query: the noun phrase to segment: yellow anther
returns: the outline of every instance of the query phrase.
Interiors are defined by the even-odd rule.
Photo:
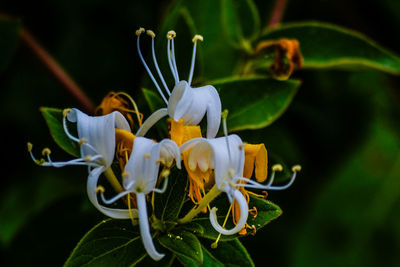
[[[218,242],[215,242],[211,244],[211,248],[216,249],[218,246]]]
[[[171,40],[172,39],[176,37],[176,32],[172,30],[168,32],[167,35],[167,39]]]
[[[152,30],[148,30],[146,31],[147,35],[148,35],[152,38],[155,38],[156,35],[155,34]]]
[[[63,115],[64,117],[68,115],[67,114],[71,112],[72,110],[69,108],[63,110]]]
[[[86,162],[90,162],[92,158],[89,154],[88,156],[85,157],[85,160]]]
[[[164,165],[166,164],[164,163],[166,163],[164,159],[161,158],[157,160],[156,163],[160,163]],[[146,155],[145,156],[146,158]]]
[[[135,34],[138,36],[139,36],[146,31],[145,30],[145,29],[141,27],[137,30],[136,30]]]
[[[292,172],[297,172],[301,171],[301,165],[296,165],[292,167]]]
[[[228,171],[229,176],[232,177],[234,176],[235,172],[231,167]]]
[[[272,166],[272,171],[276,172],[280,172],[283,171],[283,168],[281,164],[276,164]]]
[[[253,230],[254,231],[250,234],[254,236],[255,235],[257,230],[255,226],[256,225],[251,225],[251,227]]]
[[[195,35],[192,40],[192,42],[203,41],[203,36],[201,35]]]
[[[83,145],[83,144],[88,142],[89,141],[85,138],[81,138],[79,141],[79,144],[80,146]]]
[[[104,193],[105,192],[105,188],[103,186],[99,186],[97,187],[95,192],[97,193],[95,194],[100,193]]]
[[[165,169],[161,172],[160,176],[161,174],[161,177],[168,177],[170,174],[170,170],[169,169]]]
[[[48,148],[44,148],[42,151],[42,155],[45,156],[47,156],[51,154],[51,150]]]
[[[33,144],[29,142],[28,141],[27,146],[28,152],[31,152],[33,147]]]
[[[144,158],[150,158],[151,154],[150,156],[150,153],[146,153],[145,155],[144,153]]]
[[[229,112],[226,108],[221,114],[222,119],[227,119],[227,117]]]
[[[125,172],[125,171],[121,174],[123,178],[129,178],[130,177],[130,173],[129,172]]]

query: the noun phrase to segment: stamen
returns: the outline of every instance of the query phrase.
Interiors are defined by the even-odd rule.
[[[171,46],[172,50],[172,61],[176,76],[176,77],[179,82],[179,74],[177,68],[176,62],[175,53],[174,38],[176,37],[176,33],[173,31],[169,31],[172,32]]]
[[[189,87],[191,84],[194,71],[195,60],[196,52],[197,42],[198,40],[203,41],[203,37],[200,35],[195,35],[193,39],[192,40],[194,44],[193,47],[192,58],[191,63],[190,72],[188,80]]]
[[[167,35],[168,40],[167,43],[167,56],[170,69],[172,73],[173,78],[174,77],[175,83],[176,85],[179,81],[179,79],[176,74],[173,65],[171,57],[172,57],[171,52],[171,48],[170,50],[171,44],[171,38]]]
[[[227,127],[227,123],[226,122],[229,111],[226,108],[221,114],[223,125],[223,129],[225,137],[228,153],[228,154],[230,165],[232,165],[231,153],[229,143]]]
[[[229,217],[230,213],[232,209],[233,204],[231,204],[228,210],[227,214],[223,223],[222,227],[226,227],[225,226]],[[220,232],[215,242],[211,244],[211,248],[216,249],[218,247],[218,243],[222,234]],[[215,208],[214,208],[216,212],[219,209]]]
[[[140,35],[145,32],[145,30],[144,28],[140,28],[140,29],[136,31],[137,39],[137,49],[139,57],[146,70],[161,96],[166,104],[168,104],[168,102],[167,100],[163,94],[160,87],[159,86],[151,72],[142,55],[140,48]]]
[[[86,156],[84,160],[86,161],[84,162],[89,162],[93,159],[92,158],[89,154],[88,156]]]
[[[153,31],[149,30],[146,31],[147,35],[149,35],[152,39],[152,53],[154,64],[156,68],[158,74],[167,93],[170,97],[171,94],[170,90],[169,90],[167,85],[161,72],[159,68],[157,60],[155,54],[155,50],[154,39],[156,35],[155,35]]]
[[[48,148],[44,148],[42,151],[42,155],[45,156],[49,156],[51,154],[51,150]]]
[[[81,138],[78,143],[79,145],[80,146],[81,146],[89,141],[85,138]]]
[[[254,231],[250,234],[254,236],[255,235],[256,235],[257,230],[255,226],[256,225],[251,225],[251,227],[253,230]]]
[[[150,153],[146,153],[145,155],[144,153],[144,158],[150,158],[151,154],[150,156]]]
[[[28,152],[31,152],[33,148],[33,144],[29,142],[27,144],[27,148]]]
[[[272,166],[272,171],[276,172],[280,172],[283,171],[283,168],[281,164],[276,164]]]
[[[104,193],[105,192],[105,188],[102,186],[98,186],[95,191],[97,195],[99,193]]]
[[[168,177],[170,174],[170,170],[169,169],[166,169],[162,170],[162,171],[160,175],[162,177]]]
[[[63,125],[64,131],[69,138],[74,141],[78,143],[79,143],[80,140],[69,133],[69,131],[67,125],[67,114],[71,112],[73,110],[69,109],[64,109],[63,112],[64,116],[63,117]]]
[[[296,165],[292,167],[292,172],[297,172],[301,171],[301,165]]]

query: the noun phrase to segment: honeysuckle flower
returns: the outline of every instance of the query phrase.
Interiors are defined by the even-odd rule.
[[[218,94],[214,86],[208,85],[196,88],[191,87],[194,70],[197,41],[203,41],[203,37],[196,34],[192,41],[194,42],[190,71],[188,81],[180,80],[175,59],[175,54],[174,39],[177,34],[173,31],[169,31],[167,35],[168,42],[167,45],[167,55],[169,64],[175,83],[171,93],[158,66],[157,60],[155,54],[154,43],[155,33],[149,30],[146,32],[152,39],[152,54],[155,67],[159,77],[163,85],[165,91],[169,98],[167,99],[145,61],[141,53],[140,46],[140,35],[146,31],[142,28],[136,31],[137,39],[137,48],[139,56],[145,68],[163,100],[166,104],[168,108],[163,108],[153,113],[143,124],[136,134],[143,137],[153,125],[162,118],[168,115],[176,121],[183,119],[184,125],[193,126],[198,125],[207,112],[207,138],[214,138],[218,131],[221,119],[221,102]]]
[[[133,193],[136,195],[137,204],[141,237],[145,248],[150,257],[155,260],[160,260],[165,255],[158,252],[153,243],[150,231],[147,212],[146,201],[146,194],[154,191],[160,193],[165,191],[167,183],[167,177],[161,190],[155,187],[159,176],[159,168],[161,163],[167,167],[171,167],[173,159],[175,160],[177,167],[181,169],[180,160],[180,152],[175,142],[165,139],[158,143],[150,139],[142,137],[137,137],[134,139],[132,151],[126,164],[122,175],[124,191],[107,201],[102,194],[103,202],[109,204],[114,202],[124,196]],[[162,171],[160,176],[164,176]]]
[[[216,214],[217,208],[212,208],[210,212],[210,222],[215,229],[222,234],[227,235],[231,235],[237,233],[245,226],[249,211],[247,201],[242,193],[236,188],[245,187],[269,190],[281,190],[290,186],[294,180],[299,167],[293,168],[293,174],[289,183],[283,186],[272,186],[275,173],[274,171],[268,184],[266,185],[261,184],[243,176],[245,164],[245,155],[244,148],[245,146],[239,136],[234,134],[228,136],[211,139],[199,138],[192,139],[181,146],[181,153],[191,149],[188,161],[203,167],[201,169],[214,169],[215,177],[215,183],[218,189],[226,193],[230,202],[236,201],[239,208],[237,211],[241,216],[235,220],[236,225],[232,229],[228,230],[219,225]],[[264,173],[259,171],[262,175],[260,180],[264,180]],[[254,161],[250,160],[247,164],[254,164]],[[251,168],[249,165],[247,168]]]
[[[87,191],[89,199],[96,208],[104,214],[110,217],[120,219],[126,219],[130,217],[130,211],[127,209],[112,209],[99,204],[97,197],[98,179],[103,172],[111,178],[109,180],[116,191],[122,191],[122,187],[112,172],[110,167],[114,158],[116,138],[115,131],[119,129],[131,132],[129,124],[123,115],[116,111],[104,116],[89,116],[77,109],[68,109],[64,111],[63,125],[65,133],[70,139],[80,144],[80,157],[73,160],[62,162],[55,162],[50,159],[50,149],[45,149],[43,154],[47,157],[47,161],[43,160],[37,161],[32,152],[32,145],[28,144],[28,149],[33,160],[42,166],[62,167],[69,165],[87,165],[89,173],[87,184]],[[78,137],[73,136],[68,129],[67,121],[77,124],[77,129]],[[133,211],[134,215],[137,212]]]
[[[182,153],[183,162],[188,175],[189,184],[188,195],[194,204],[198,204],[202,198],[202,193],[205,189],[205,185],[210,182],[211,169],[205,169],[192,162],[189,162],[189,157],[191,150],[189,150]],[[172,119],[170,121],[170,138],[179,146],[188,141],[194,138],[202,137],[200,126],[183,126],[183,119],[179,120],[178,122]],[[206,208],[202,211],[206,212]]]

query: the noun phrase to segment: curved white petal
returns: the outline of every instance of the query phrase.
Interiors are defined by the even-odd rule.
[[[207,138],[215,138],[218,132],[220,126],[221,118],[221,101],[218,93],[214,87],[210,85],[206,86],[205,87],[209,94],[209,98],[207,108]]]
[[[94,206],[100,211],[107,216],[117,219],[128,219],[130,218],[129,211],[128,209],[113,209],[105,207],[99,204],[97,197],[96,192],[97,185],[100,174],[105,170],[105,166],[100,166],[90,171],[88,178],[87,187],[87,191],[89,199]],[[131,209],[132,213],[134,217],[137,217],[137,212],[135,209]]]
[[[241,192],[235,188],[231,196],[238,202],[240,209],[240,218],[236,226],[232,229],[228,230],[219,225],[217,218],[216,211],[217,211],[216,207],[213,207],[210,213],[210,221],[215,230],[222,234],[226,235],[230,235],[235,234],[241,230],[245,224],[247,220],[248,216],[248,207],[247,202]]]
[[[152,126],[153,126],[161,119],[167,115],[168,115],[168,110],[167,108],[163,108],[156,111],[149,116],[139,129],[136,134],[136,136],[144,136]]]
[[[161,147],[160,156],[162,158],[165,160],[167,167],[170,167],[174,159],[175,159],[176,165],[180,170],[181,168],[181,154],[179,148],[175,142],[169,139],[164,139],[159,143]]]
[[[211,85],[195,88],[191,88],[186,81],[180,81],[174,88],[168,103],[168,115],[176,121],[183,119],[185,125],[198,125],[207,112],[207,138],[214,138],[218,131],[221,119],[221,102],[218,94],[215,88]]]
[[[158,175],[159,165],[160,149],[160,145],[156,143],[152,140],[144,137],[136,137],[133,146],[132,152],[126,165],[124,172],[128,174],[128,177],[124,178],[123,185],[126,190],[130,191],[134,191],[136,193],[143,193],[147,194],[153,189],[156,183]],[[140,187],[140,192],[136,191]],[[131,186],[134,185],[134,188]]]
[[[92,156],[99,154],[103,156],[103,160],[102,164],[107,168],[110,166],[114,157],[115,145],[115,127],[130,131],[129,123],[126,120],[123,115],[116,111],[113,112],[104,116],[89,116],[77,109],[72,109],[67,115],[67,119],[72,122],[77,122],[77,127],[79,139],[86,139],[86,142],[81,147],[81,157]]]
[[[136,194],[138,207],[139,218],[139,222],[140,230],[142,241],[146,251],[153,260],[158,261],[164,257],[164,254],[159,253],[156,249],[153,242],[149,227],[145,194],[139,193],[141,194]]]
[[[192,104],[193,98],[193,94],[192,89],[188,84],[186,81],[181,81],[175,85],[172,92],[168,102],[168,113],[170,117],[177,121],[185,114]]]
[[[223,191],[227,191],[230,187],[227,183],[236,177],[241,177],[243,173],[244,164],[243,160],[244,156],[244,151],[241,147],[242,145],[242,141],[239,136],[233,134],[226,137],[221,137],[213,139],[207,139],[209,144],[213,151],[215,176],[216,184],[219,189]]]

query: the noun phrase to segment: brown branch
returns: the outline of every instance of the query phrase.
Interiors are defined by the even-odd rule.
[[[38,42],[29,32],[27,29],[23,28],[21,30],[21,39],[32,51],[38,58],[56,78],[59,82],[63,84],[65,88],[79,103],[82,109],[89,114],[93,114],[95,108],[92,102],[80,88],[62,68],[56,61]]]
[[[276,26],[281,22],[283,14],[284,11],[286,6],[287,0],[276,0],[274,8],[271,14],[271,16],[267,27],[270,28],[272,28]]]

